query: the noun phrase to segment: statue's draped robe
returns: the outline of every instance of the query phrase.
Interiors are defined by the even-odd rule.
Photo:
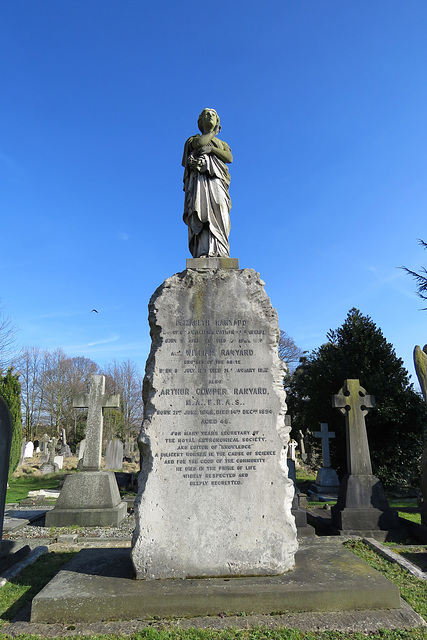
[[[229,256],[230,211],[231,207],[231,201],[228,189],[230,181],[230,175],[226,163],[221,160],[213,153],[199,155],[191,150],[191,143],[195,137],[191,137],[186,142],[183,155],[185,200],[183,218],[188,227],[188,236],[190,252],[195,259],[202,255],[215,256]],[[225,150],[230,150],[226,143],[215,138],[209,144]],[[198,160],[199,167],[196,171],[190,165],[192,155]]]

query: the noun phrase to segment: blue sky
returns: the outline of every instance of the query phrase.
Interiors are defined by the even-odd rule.
[[[146,306],[152,293],[167,277],[185,269],[188,252],[186,227],[182,221],[183,200],[181,158],[185,139],[197,132],[197,116],[204,107],[216,108],[221,118],[221,138],[231,146],[234,157],[231,171],[231,256],[260,273],[279,316],[280,325],[305,351],[321,346],[328,330],[340,326],[353,305],[374,319],[414,377],[413,345],[427,343],[427,314],[410,278],[397,268],[402,264],[417,270],[427,259],[416,238],[427,239],[426,218],[427,192],[427,3],[423,0],[296,0],[199,3],[195,2],[116,0],[15,0],[0,7],[1,86],[0,117],[0,200],[1,206],[0,299],[18,328],[18,345],[54,349],[60,346],[69,356],[83,355],[103,365],[114,358],[134,360],[143,370],[150,343]]]

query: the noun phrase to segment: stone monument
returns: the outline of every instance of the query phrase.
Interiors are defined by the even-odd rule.
[[[228,257],[229,203],[226,162],[233,160],[228,146],[216,139],[220,119],[212,109],[202,111],[198,124],[203,134],[187,140],[184,153],[185,219],[189,227],[189,246],[194,259],[187,260],[187,269],[167,279],[151,297],[149,311],[152,344],[143,385],[144,419],[138,442],[142,460],[136,511],[136,526],[132,546],[132,557],[137,578],[142,579],[281,574],[294,568],[294,557],[297,547],[295,522],[291,514],[293,483],[287,476],[286,449],[290,428],[285,425],[284,367],[278,355],[279,328],[277,317],[258,274],[251,269],[239,269],[238,260]]]
[[[107,445],[105,457],[105,468],[108,470],[122,470],[123,466],[123,455],[124,447],[123,442],[119,439],[115,438],[115,439],[109,441]]]
[[[0,395],[0,555],[1,553],[1,545],[6,497],[8,478],[9,465],[12,436],[12,419],[8,407],[2,397]]]
[[[372,474],[372,470],[365,423],[365,415],[375,404],[375,399],[362,388],[357,379],[346,379],[342,389],[332,397],[332,405],[337,408],[345,415],[346,427],[347,457],[347,473],[343,478],[341,482],[337,504],[331,508],[333,524],[341,531],[348,533],[375,535],[380,530],[386,531],[399,529],[397,511],[389,507],[388,502],[381,481]]]
[[[59,465],[55,462],[57,438],[52,438],[45,444],[47,455],[47,459],[43,463],[40,468],[40,474],[45,475],[52,473],[57,473],[59,469]]]
[[[311,491],[313,491],[317,494],[319,494],[320,499],[332,499],[338,496],[340,483],[336,471],[330,465],[330,458],[329,439],[335,438],[335,432],[329,432],[327,423],[320,423],[320,431],[316,431],[313,435],[317,438],[320,438],[322,443],[322,467],[318,470],[315,484],[311,485]]]
[[[83,471],[66,477],[61,493],[53,510],[46,513],[46,526],[68,526],[72,525],[87,526],[117,526],[125,518],[127,511],[126,503],[121,500],[115,476],[112,471],[101,471],[101,453],[103,422],[103,408],[108,407],[120,407],[120,399],[118,395],[109,396],[105,392],[105,376],[99,375],[92,375],[88,394],[74,398],[73,407],[88,408],[88,415],[86,433],[86,445],[83,460]]]
[[[425,401],[427,402],[427,343],[422,349],[417,345],[414,350],[414,362],[417,375],[423,395]],[[421,462],[421,492],[422,496],[421,509],[421,522],[423,525],[427,525],[427,447],[423,450]]]

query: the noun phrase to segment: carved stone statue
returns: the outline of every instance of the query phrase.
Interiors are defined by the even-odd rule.
[[[414,350],[414,360],[416,371],[425,401],[427,402],[427,343],[422,349],[417,345]],[[421,520],[422,524],[427,525],[427,446],[423,451],[421,462],[421,470],[422,474],[421,479],[422,504],[421,505]]]
[[[427,343],[422,349],[417,345],[414,350],[414,362],[416,371],[425,401],[427,402]]]
[[[229,256],[229,241],[231,200],[229,194],[230,177],[227,165],[232,162],[233,158],[230,148],[226,143],[218,139],[217,135],[221,129],[219,116],[214,109],[205,108],[198,118],[198,127],[202,133],[191,137],[185,143],[183,158],[184,174],[184,188],[185,196],[183,220],[188,227],[189,248],[193,258],[204,257]]]

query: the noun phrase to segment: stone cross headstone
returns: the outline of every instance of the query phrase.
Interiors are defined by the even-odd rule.
[[[300,451],[301,461],[306,462],[307,460],[307,455],[305,449],[305,445],[303,433],[300,429],[297,433],[297,440]]]
[[[335,525],[338,529],[348,531],[368,531],[398,529],[398,516],[396,510],[390,509],[381,481],[372,474],[372,469],[365,422],[365,416],[369,410],[375,406],[375,399],[361,387],[358,379],[347,379],[339,392],[332,396],[332,405],[344,414],[346,425],[347,457],[347,475],[342,479],[337,503],[332,509],[332,518]]]
[[[0,397],[0,547],[2,538],[5,504],[6,498],[9,464],[12,435],[12,419],[8,408],[2,397]]]
[[[333,407],[338,408],[345,417],[346,421],[347,463],[347,470],[349,475],[372,475],[372,469],[365,422],[365,417],[369,410],[375,406],[375,401],[374,396],[368,395],[365,390],[361,387],[358,379],[347,379],[338,394],[333,395],[332,402]]]
[[[92,375],[89,387],[89,393],[73,398],[73,407],[78,408],[88,408],[88,412],[86,432],[86,445],[83,460],[82,468],[86,471],[97,471],[101,469],[102,442],[103,426],[103,412],[104,408],[116,408],[120,406],[120,395],[109,395],[105,393],[105,376],[101,375]]]
[[[322,467],[318,470],[315,484],[311,486],[311,490],[318,494],[321,500],[323,494],[323,499],[333,499],[337,497],[339,489],[339,480],[335,469],[332,469],[330,465],[330,459],[329,438],[335,438],[335,433],[328,431],[328,423],[320,423],[321,430],[314,432],[314,436],[321,439],[322,443],[322,456],[323,462]]]
[[[288,444],[288,450],[287,457],[293,461],[295,461],[296,457],[295,452],[297,446],[297,442],[293,440],[291,440]]]
[[[330,461],[329,438],[335,438],[335,432],[328,432],[328,423],[320,423],[321,430],[314,433],[314,436],[321,439],[322,450],[323,468],[330,468]]]
[[[59,465],[55,462],[57,438],[52,438],[45,444],[45,448],[47,453],[47,460],[41,465],[40,470],[41,474],[44,475],[51,473],[56,473],[59,469]]]
[[[48,450],[48,446],[50,439],[48,435],[49,434],[44,434],[41,439],[40,445],[40,449],[42,454],[42,462],[47,462],[48,460],[49,455]]]

